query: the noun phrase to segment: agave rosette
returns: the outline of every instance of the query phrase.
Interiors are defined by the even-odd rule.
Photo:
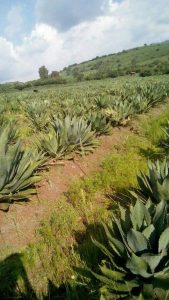
[[[88,125],[86,121],[82,118],[77,118],[75,117],[71,118],[68,114],[63,120],[59,119],[55,119],[52,123],[52,127],[47,135],[43,135],[43,136],[40,142],[40,146],[48,155],[53,157],[60,158],[70,155],[72,152],[81,153],[85,153],[92,152],[93,150],[98,144],[95,137],[95,133],[91,129],[91,125]]]
[[[111,300],[114,299],[165,299],[169,286],[169,217],[167,213],[166,201],[162,201],[156,206],[149,199],[145,205],[138,199],[135,205],[131,205],[129,209],[120,208],[120,215],[118,218],[113,215],[112,223],[108,226],[104,224],[107,240],[107,244],[102,244],[95,240],[94,242],[104,254],[106,258],[102,263],[100,267],[101,274],[91,273],[97,278],[101,285],[100,289],[101,299]]]
[[[1,132],[0,139],[0,164],[1,168],[0,169],[0,209],[4,210],[8,209],[10,204],[14,201],[18,201],[29,198],[29,196],[35,192],[34,184],[40,180],[40,176],[37,174],[37,170],[43,163],[44,159],[42,154],[35,151],[27,150],[23,150],[21,142],[18,141],[16,144],[12,145],[9,144],[9,131],[7,127]]]
[[[168,205],[169,203],[169,164],[167,160],[168,159],[165,159],[161,161],[157,160],[156,162],[148,161],[148,174],[146,174],[142,172],[140,174],[137,178],[138,182],[138,187],[134,193],[131,193],[135,196],[139,195],[142,199],[144,201],[146,201],[149,197],[154,203],[158,203],[162,200],[167,201]]]

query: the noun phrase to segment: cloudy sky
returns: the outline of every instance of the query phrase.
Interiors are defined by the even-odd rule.
[[[169,39],[169,0],[6,0],[0,2],[0,82],[19,80],[24,81],[37,78],[38,74],[38,69],[41,65],[45,65],[50,71],[55,70],[59,70],[68,65],[90,59],[96,56],[115,52],[147,43],[158,42]]]

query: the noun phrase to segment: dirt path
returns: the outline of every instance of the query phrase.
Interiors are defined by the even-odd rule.
[[[82,158],[78,157],[73,161],[65,161],[63,165],[57,165],[50,167],[49,172],[45,173],[44,177],[37,188],[37,197],[35,197],[28,203],[17,204],[11,205],[9,212],[7,213],[0,211],[0,245],[1,249],[9,248],[10,250],[15,251],[25,246],[35,239],[35,232],[43,219],[48,217],[52,210],[56,201],[61,195],[63,193],[67,191],[72,182],[79,178],[89,174],[94,171],[99,170],[100,166],[106,155],[107,155],[113,152],[113,146],[124,142],[131,133],[130,128],[113,128],[111,136],[105,136],[100,138],[100,146],[92,153]]]

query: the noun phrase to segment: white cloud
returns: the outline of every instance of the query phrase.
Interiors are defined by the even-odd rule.
[[[0,53],[1,79],[7,80],[26,80],[38,77],[38,68],[42,65],[46,65],[49,70],[58,70],[70,64],[93,58],[98,55],[115,52],[147,43],[162,41],[169,38],[169,12],[166,8],[168,0],[162,0],[160,4],[158,0],[151,1],[143,0],[136,1],[132,0],[125,0],[117,3],[109,1],[111,6],[107,15],[98,17],[93,21],[83,22],[73,27],[69,30],[65,32],[59,32],[56,28],[39,22],[29,36],[25,37],[20,46],[15,46],[10,42],[5,39],[0,39]],[[4,54],[3,48],[6,49]]]
[[[7,79],[13,78],[13,71],[12,71],[14,67],[17,63],[17,56],[16,52],[12,43],[8,41],[4,38],[0,37],[0,81],[9,80]]]
[[[37,17],[39,22],[43,22],[51,26],[57,27],[58,29],[63,31],[68,30],[72,27],[84,21],[91,20],[95,19],[96,17],[104,14],[109,3],[109,0],[73,0],[50,0],[50,4],[48,0],[36,0],[36,11]]]

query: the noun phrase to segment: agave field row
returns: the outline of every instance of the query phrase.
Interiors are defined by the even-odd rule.
[[[102,82],[100,84],[80,85],[76,87],[66,87],[48,90],[42,89],[38,93],[28,92],[12,94],[0,95],[1,108],[0,123],[1,127],[0,136],[0,157],[1,161],[0,186],[0,208],[5,210],[9,208],[11,202],[27,198],[36,191],[32,186],[40,179],[39,175],[39,169],[47,160],[51,158],[56,160],[72,158],[76,153],[83,155],[94,150],[98,144],[98,137],[102,135],[110,134],[112,126],[122,126],[127,124],[133,116],[146,112],[152,107],[165,100],[169,92],[168,81],[167,77],[162,79],[156,79],[149,81],[139,81],[135,80],[117,84]]]
[[[100,299],[108,300],[115,299],[129,299],[146,300],[155,299],[159,300],[164,299],[169,299],[169,163],[168,159],[169,145],[169,123],[163,130],[166,136],[165,140],[160,142],[160,146],[165,148],[166,152],[166,157],[161,160],[153,161],[148,160],[148,173],[141,172],[137,177],[137,187],[130,192],[129,206],[127,209],[119,204],[117,214],[113,213],[110,222],[103,224],[106,238],[103,244],[93,239],[93,243],[100,249],[104,256],[104,260],[100,262],[98,274],[95,270],[90,270],[91,274],[97,279],[97,286],[100,295]]]

